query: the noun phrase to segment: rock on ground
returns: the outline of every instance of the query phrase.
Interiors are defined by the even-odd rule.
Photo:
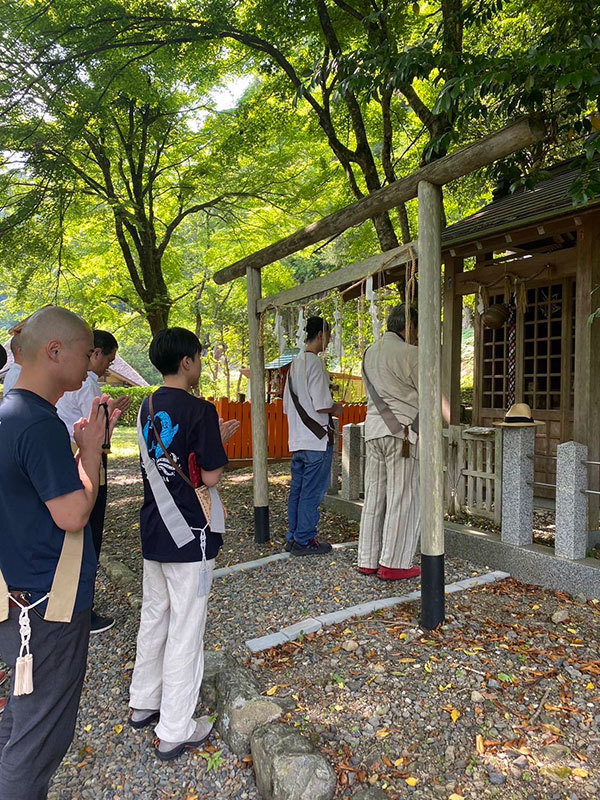
[[[376,787],[370,787],[361,789],[352,796],[352,800],[387,800],[386,794],[380,789]]]
[[[301,733],[282,724],[272,723],[257,728],[251,736],[251,747],[258,790],[266,800],[331,800],[334,796],[336,788],[336,775],[329,763]]]
[[[233,752],[239,755],[245,755],[250,752],[250,735],[259,726],[277,719],[283,714],[283,709],[276,701],[261,696],[252,674],[237,665],[218,673],[216,684],[217,708],[217,730]]]

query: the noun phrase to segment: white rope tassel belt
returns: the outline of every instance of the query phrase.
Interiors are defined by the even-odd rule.
[[[200,531],[200,537],[199,542],[202,554],[202,560],[200,563],[200,571],[198,591],[198,596],[203,597],[209,594],[212,584],[212,570],[206,557],[207,531],[209,524],[208,523],[202,528],[197,528],[191,527],[191,531]]]
[[[49,593],[30,605],[25,605],[20,602],[13,595],[9,595],[9,602],[12,600],[21,610],[19,614],[19,627],[21,642],[19,655],[16,660],[13,690],[13,695],[17,696],[31,694],[33,690],[33,655],[31,654],[29,645],[31,636],[31,627],[30,623],[29,612],[37,606],[49,598]]]

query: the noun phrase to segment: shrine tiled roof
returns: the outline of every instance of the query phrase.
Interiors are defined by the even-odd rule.
[[[570,162],[563,162],[549,170],[550,176],[537,184],[534,188],[518,191],[494,201],[473,214],[446,228],[442,234],[442,248],[446,249],[452,246],[521,228],[554,218],[600,205],[600,195],[585,203],[574,203],[569,190],[579,174],[579,169]]]

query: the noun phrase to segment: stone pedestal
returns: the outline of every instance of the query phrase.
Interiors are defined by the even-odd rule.
[[[585,558],[588,540],[588,496],[584,493],[588,486],[588,471],[586,463],[588,448],[584,445],[571,441],[558,445],[556,504],[555,555],[572,560]]]
[[[518,546],[524,546],[532,544],[534,461],[535,425],[524,427],[503,427],[502,505],[502,522],[501,537],[503,542]]]
[[[343,429],[342,464],[342,486],[341,495],[344,500],[354,500],[358,499],[362,486],[361,476],[362,472],[361,468],[362,434],[363,424],[346,424]]]
[[[340,442],[339,438],[340,434],[340,423],[338,418],[333,418],[334,433],[333,456],[332,460],[330,478],[330,485],[328,490],[328,494],[333,495],[339,495],[339,480],[341,469],[340,449],[339,448]]]

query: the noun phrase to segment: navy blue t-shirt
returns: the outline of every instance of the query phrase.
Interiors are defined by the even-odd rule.
[[[50,590],[63,543],[65,533],[54,522],[45,502],[83,488],[71,448],[69,435],[54,406],[34,392],[14,388],[0,404],[0,522],[2,532],[0,538],[0,568],[10,590],[30,591],[32,601],[38,600]],[[83,559],[74,611],[78,612],[91,607],[97,566],[90,526],[86,525],[84,533]]]
[[[162,441],[172,459],[188,477],[188,458],[190,453],[196,453],[197,465],[207,472],[225,466],[228,460],[222,443],[217,412],[215,406],[190,394],[182,389],[162,387],[153,394],[153,405],[155,422]],[[199,542],[200,530],[192,530],[197,538],[179,549],[163,522],[142,466],[144,488],[144,502],[140,514],[140,526],[143,557],[148,560],[163,562],[193,562],[202,560],[202,552]],[[194,489],[176,472],[162,451],[154,435],[149,414],[149,402],[147,398],[143,401],[141,418],[143,433],[150,455],[183,516],[192,529],[204,528],[206,520]],[[221,534],[213,533],[207,530],[206,559],[215,558],[223,542]]]

